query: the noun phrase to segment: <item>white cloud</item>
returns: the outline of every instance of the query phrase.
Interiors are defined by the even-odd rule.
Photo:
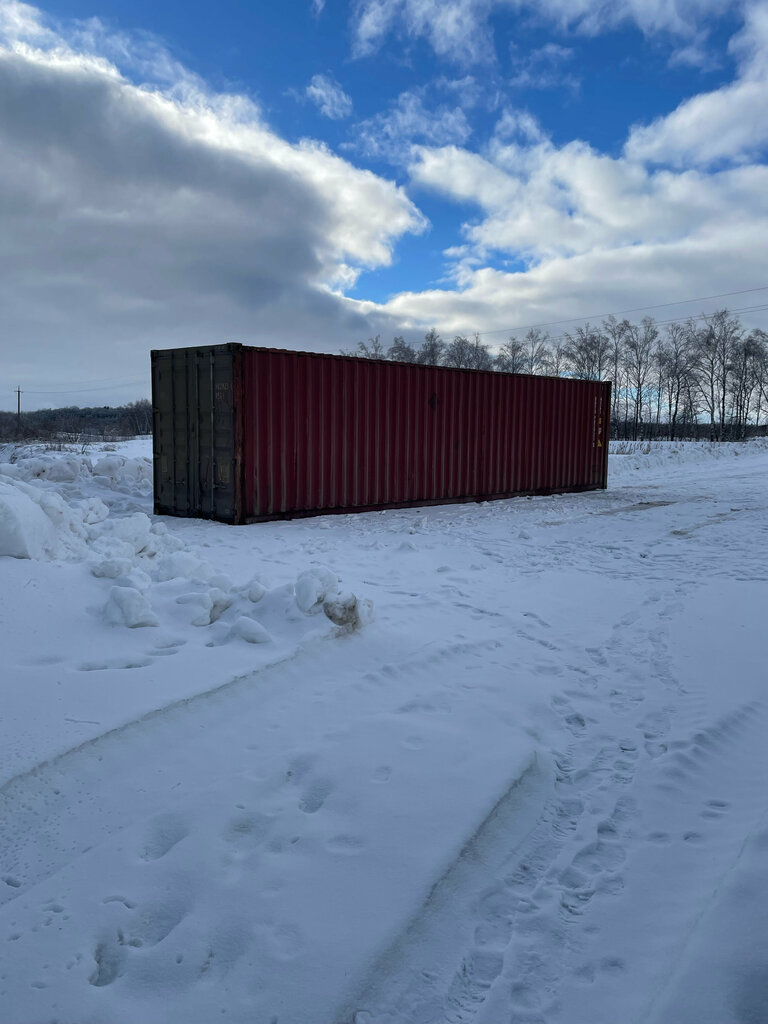
[[[686,67],[695,68],[704,71],[712,71],[721,67],[722,63],[720,56],[710,48],[708,32],[702,31],[675,48],[670,56],[669,63],[670,67]]]
[[[515,0],[514,7],[538,10],[542,16],[560,26],[590,35],[596,35],[616,28],[624,24],[633,24],[648,36],[663,33],[681,37],[696,37],[701,31],[702,22],[710,18],[719,16],[733,6],[732,0],[537,0]]]
[[[519,325],[556,321],[568,317],[586,317],[663,302],[677,303],[684,298],[714,294],[765,283],[755,270],[755,254],[766,255],[765,233],[768,220],[765,216],[754,222],[744,215],[735,225],[724,223],[667,244],[640,244],[624,248],[596,248],[577,256],[552,258],[524,271],[508,272],[487,267],[475,269],[467,265],[458,289],[450,288],[401,293],[382,306],[366,305],[366,310],[384,311],[401,322],[403,331],[417,333],[435,324],[444,336],[481,330],[502,332],[486,339],[493,344],[503,343],[506,331]],[[686,316],[700,312],[700,305],[683,304],[666,314]],[[750,316],[744,315],[744,322],[750,324]]]
[[[439,76],[433,80],[432,84],[436,91],[454,96],[457,103],[465,110],[489,105],[489,83],[485,78],[482,83],[475,77],[470,74],[457,79],[444,76]],[[491,92],[493,89],[493,82],[490,82]],[[491,100],[490,106],[494,105]]]
[[[307,96],[318,108],[323,115],[331,119],[342,119],[348,117],[352,112],[352,101],[332,75],[315,74],[311,80],[305,91]]]
[[[16,0],[4,0],[0,5],[0,41],[12,40],[21,45],[26,43],[49,44],[56,41],[56,35],[43,24],[41,14],[36,8]]]
[[[731,41],[729,48],[735,57],[739,60],[743,76],[750,79],[757,80],[768,78],[768,4],[763,0],[755,0],[747,4],[745,10],[745,22],[742,29]]]
[[[561,29],[596,35],[628,23],[635,25],[645,34],[667,33],[680,38],[701,38],[702,22],[719,15],[733,6],[731,0],[357,0],[353,17],[354,51],[357,56],[364,56],[376,50],[390,33],[425,38],[437,55],[462,63],[489,62],[494,56],[489,16],[498,9],[520,12]]]
[[[381,157],[396,162],[406,161],[416,140],[438,146],[454,143],[465,143],[471,134],[471,128],[462,108],[442,105],[434,109],[428,109],[417,92],[406,92],[401,94],[389,110],[359,123],[356,127],[357,147],[368,156]]]
[[[455,148],[419,149],[411,171],[414,181],[464,202],[473,201],[483,210],[482,220],[465,228],[465,236],[479,252],[507,254],[537,263],[547,259],[582,255],[596,248],[622,249],[640,244],[669,244],[715,228],[723,219],[732,224],[768,212],[768,198],[763,191],[768,183],[768,169],[761,166],[731,170],[710,176],[691,170],[679,174],[667,171],[650,172],[641,164],[600,154],[578,140],[558,149],[546,140],[532,145],[495,143],[484,157]]]
[[[400,29],[407,35],[413,37],[425,37],[438,55],[463,62],[473,62],[489,58],[492,53],[490,30],[487,25],[487,13],[491,4],[485,0],[357,0],[354,16],[354,52],[360,57],[375,51],[389,32]]]
[[[668,116],[657,118],[651,125],[635,127],[628,138],[626,152],[629,158],[677,166],[704,165],[720,161],[746,162],[760,155],[768,144],[768,2],[752,3],[747,9],[744,28],[733,38],[730,49],[739,61],[739,75],[736,81],[713,91],[695,96],[681,104]]]
[[[768,142],[768,81],[753,81],[745,80],[688,100],[669,115],[658,119],[649,126],[635,128],[627,142],[626,153],[635,159],[671,164],[680,167],[693,163],[706,164],[723,160],[744,161],[758,155]]]
[[[553,42],[549,43],[522,56],[517,57],[517,48],[513,43],[510,49],[516,64],[515,72],[509,80],[510,85],[523,89],[549,89],[559,87],[564,87],[575,91],[579,84],[578,79],[571,73],[565,70],[563,66],[573,58],[573,50]]]
[[[318,142],[287,143],[266,125],[249,97],[215,93],[190,74],[173,75],[174,60],[155,49],[122,53],[126,63],[154,53],[157,74],[135,84],[105,54],[85,48],[82,29],[70,38],[47,27],[34,7],[0,2],[0,300],[3,310],[3,363],[7,372],[30,390],[44,366],[46,377],[83,378],[81,363],[88,363],[93,376],[132,376],[146,369],[149,348],[236,340],[311,348],[334,348],[371,331],[355,306],[331,291],[354,281],[358,269],[389,264],[394,243],[405,232],[423,230],[425,221],[401,188],[336,156]],[[104,30],[91,22],[89,40],[105,37]],[[166,86],[148,83],[163,75],[173,78]],[[111,49],[126,50],[122,42],[110,38]]]
[[[537,119],[527,111],[519,109],[505,109],[495,126],[493,133],[494,142],[511,140],[517,137],[528,142],[537,142],[544,139],[545,135]]]

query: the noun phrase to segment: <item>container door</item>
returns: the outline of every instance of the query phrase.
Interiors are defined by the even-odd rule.
[[[155,513],[210,518],[228,522],[238,521],[239,482],[238,475],[239,460],[235,444],[235,413],[234,370],[236,354],[229,345],[152,352],[155,507]]]

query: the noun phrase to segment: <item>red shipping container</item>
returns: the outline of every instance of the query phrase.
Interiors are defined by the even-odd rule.
[[[230,344],[152,352],[155,512],[241,523],[299,516],[604,488],[607,482],[610,383],[427,366]]]

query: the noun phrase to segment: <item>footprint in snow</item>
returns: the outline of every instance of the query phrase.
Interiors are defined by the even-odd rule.
[[[223,833],[223,838],[230,843],[254,845],[262,841],[267,835],[272,823],[271,819],[267,816],[258,812],[241,814],[231,820]]]
[[[326,779],[318,779],[308,786],[305,790],[299,802],[299,809],[307,814],[312,814],[316,813],[321,809],[329,795],[332,793],[334,787],[330,781]]]
[[[600,667],[607,667],[608,663],[606,656],[600,648],[585,648],[586,653],[595,664]]]
[[[118,933],[118,942],[122,946],[138,949],[156,946],[175,930],[188,914],[189,910],[184,901],[177,897],[149,901],[136,909],[130,920]]]
[[[88,979],[91,986],[98,987],[104,987],[113,983],[120,974],[124,960],[125,952],[117,936],[110,936],[96,946],[93,955],[95,967]]]
[[[165,856],[180,842],[188,835],[190,830],[185,821],[181,816],[174,814],[166,814],[158,817],[150,824],[144,844],[139,853],[140,860],[149,861],[157,860]]]
[[[401,745],[406,748],[412,750],[419,750],[423,748],[425,744],[423,737],[416,735],[407,735],[402,741]]]
[[[316,755],[307,753],[296,756],[292,759],[286,772],[286,780],[295,783],[301,782],[307,775],[317,760]]]
[[[82,672],[135,669],[149,667],[152,663],[151,657],[137,657],[126,659],[111,659],[103,661],[89,661],[80,663],[76,667],[77,670]]]
[[[713,799],[706,802],[705,808],[701,811],[701,817],[712,819],[718,819],[723,817],[726,813],[729,807],[729,802],[717,799]]]
[[[330,838],[325,845],[326,850],[332,853],[348,856],[355,856],[362,852],[365,847],[363,839],[354,835],[341,834]]]

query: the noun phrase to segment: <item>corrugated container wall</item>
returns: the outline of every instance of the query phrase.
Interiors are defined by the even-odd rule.
[[[152,352],[155,513],[209,518],[235,523],[335,512],[603,488],[607,481],[610,383],[465,370],[232,345]]]

